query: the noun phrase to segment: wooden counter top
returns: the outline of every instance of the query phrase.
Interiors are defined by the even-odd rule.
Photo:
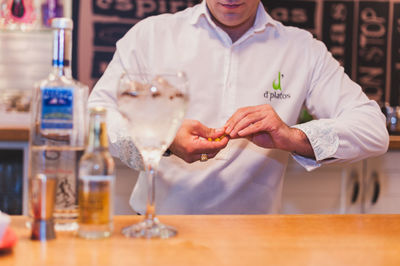
[[[32,265],[176,265],[192,266],[197,265],[294,265],[298,266],[345,265],[386,265],[400,265],[400,215],[261,215],[225,216],[218,215],[214,216],[160,216],[160,220],[177,228],[179,232],[175,238],[165,240],[159,239],[129,239],[120,234],[121,228],[141,219],[139,216],[115,216],[116,231],[110,239],[94,240],[79,239],[70,233],[58,233],[57,239],[43,243],[29,240],[30,232],[24,225],[26,217],[17,216],[12,218],[11,226],[18,235],[19,240],[11,253],[0,255],[0,266],[11,265],[21,266]]]
[[[398,135],[393,135],[389,137],[391,138],[390,139],[389,150],[400,150],[400,136]]]
[[[8,127],[0,126],[0,141],[28,141],[29,139],[29,128],[27,127]],[[390,136],[390,140],[389,149],[392,150],[400,150],[400,136],[395,135],[391,135],[393,136]]]

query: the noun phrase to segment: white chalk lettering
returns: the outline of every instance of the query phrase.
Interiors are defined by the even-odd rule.
[[[364,58],[365,60],[370,61],[374,60],[374,61],[378,62],[383,58],[385,57],[385,54],[383,50],[377,47],[372,47],[365,53]]]
[[[97,0],[96,2],[96,6],[102,9],[105,9],[106,10],[110,8],[112,3],[115,1],[113,0]]]
[[[331,14],[332,18],[336,20],[345,21],[346,19],[347,13],[347,9],[345,5],[343,4],[333,4],[331,8]]]
[[[304,9],[298,8],[294,8],[291,12],[292,21],[296,23],[302,23],[306,22],[308,18],[307,17],[306,10]]]
[[[365,36],[375,38],[383,37],[385,35],[386,31],[384,24],[386,21],[386,19],[382,17],[378,17],[376,14],[375,10],[374,10],[370,8],[367,8],[361,11],[361,18],[364,23],[361,26],[361,31]]]
[[[276,8],[271,11],[271,16],[275,18],[275,19],[280,21],[287,22],[289,21],[289,12],[287,8]]]
[[[358,72],[362,75],[360,78],[360,83],[368,87],[373,87],[378,89],[382,89],[380,88],[383,84],[382,79],[379,79],[379,76],[383,74],[383,69],[378,67],[360,67]]]
[[[115,9],[119,11],[128,11],[133,10],[134,6],[130,0],[116,0]]]
[[[154,0],[136,0],[136,16],[139,18],[144,17],[147,15],[152,13],[157,10],[157,6]]]
[[[178,1],[174,0],[170,2],[170,7],[169,11],[173,13],[174,13],[187,6],[186,2],[184,1]]]
[[[344,44],[346,40],[346,25],[343,23],[339,24],[333,24],[330,29],[330,36],[331,40],[340,44]]]

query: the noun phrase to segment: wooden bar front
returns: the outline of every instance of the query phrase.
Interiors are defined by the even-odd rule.
[[[17,233],[19,239],[12,252],[0,255],[0,265],[22,265],[176,265],[188,266],[201,265],[308,265],[326,266],[331,265],[339,266],[348,265],[380,265],[385,266],[400,265],[400,215],[233,215],[186,216],[160,216],[160,220],[178,229],[179,233],[174,239],[129,239],[120,234],[121,228],[143,218],[139,216],[115,216],[116,231],[111,238],[99,240],[87,240],[78,238],[70,233],[58,233],[57,239],[41,243],[29,239],[30,231],[25,226],[26,217],[19,216],[13,217],[11,227]]]

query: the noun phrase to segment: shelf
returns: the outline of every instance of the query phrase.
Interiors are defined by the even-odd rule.
[[[7,127],[1,126],[0,129],[0,141],[28,141],[29,139],[29,128],[27,127],[22,126],[14,127],[16,126],[11,127]]]
[[[50,34],[52,33],[52,29],[51,28],[43,27],[36,27],[38,28],[22,29],[14,29],[0,28],[0,34],[13,34],[17,35],[22,34],[20,35],[32,34],[36,34],[34,35],[41,34]]]

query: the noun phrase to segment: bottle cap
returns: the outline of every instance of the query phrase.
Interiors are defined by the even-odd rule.
[[[106,109],[105,107],[100,106],[97,106],[90,108],[90,114],[105,114],[107,110]]]
[[[72,19],[68,18],[54,18],[53,20],[52,18],[51,24],[52,28],[61,29],[67,29],[72,30],[73,28],[73,23]]]

